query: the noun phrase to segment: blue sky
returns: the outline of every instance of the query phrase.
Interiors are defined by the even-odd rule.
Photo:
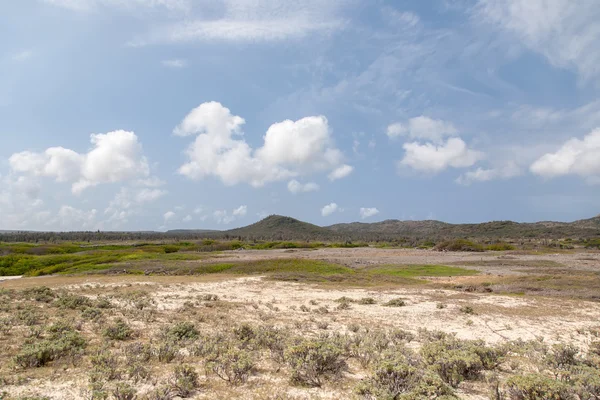
[[[160,230],[180,228],[229,228],[249,224],[269,214],[284,214],[321,225],[360,220],[367,222],[388,219],[437,219],[450,222],[567,220],[591,217],[600,212],[600,6],[588,0],[454,0],[425,1],[296,0],[24,0],[0,4],[0,229],[71,230]]]

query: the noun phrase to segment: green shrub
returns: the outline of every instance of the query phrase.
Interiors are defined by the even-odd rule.
[[[395,298],[397,299],[392,299],[385,303],[383,305],[387,307],[401,307],[406,306],[406,302],[403,299],[399,298]]]
[[[530,374],[528,375],[519,375],[511,377],[507,380],[506,385],[508,395],[511,400],[567,400],[573,398],[572,393],[568,386],[564,383],[538,374]]]
[[[92,373],[97,376],[97,379],[106,380],[115,380],[121,378],[121,371],[119,367],[119,361],[116,355],[112,354],[108,349],[101,349],[91,356],[90,357],[90,361],[92,365]]]
[[[36,287],[26,289],[23,292],[24,296],[28,298],[33,298],[35,301],[48,303],[54,300],[56,294],[53,290],[48,287],[44,286]]]
[[[68,309],[82,309],[93,306],[93,302],[87,297],[78,295],[70,294],[66,294],[61,296],[56,300],[56,304],[59,308]]]
[[[164,251],[164,253],[168,254],[173,253],[175,253],[179,251],[181,249],[177,246],[171,245],[167,245],[163,247]]]
[[[199,378],[198,374],[192,366],[186,365],[179,365],[175,367],[170,380],[170,385],[172,389],[173,395],[185,398],[190,396],[199,386]]]
[[[213,372],[220,378],[233,385],[237,385],[246,382],[255,365],[255,359],[249,351],[243,349],[239,349],[232,346],[228,346],[215,353],[207,362],[207,369]]]
[[[115,400],[133,400],[137,399],[136,390],[130,385],[126,383],[118,382],[116,386],[112,392],[112,394]]]
[[[464,305],[460,307],[459,311],[462,313],[470,315],[475,314],[475,312],[472,306],[466,305]]]
[[[502,243],[497,243],[488,245],[486,246],[486,250],[493,251],[506,251],[515,250],[515,248],[512,244],[504,243],[500,242]]]
[[[24,345],[14,358],[14,363],[22,368],[35,368],[45,366],[50,362],[60,359],[78,355],[86,346],[86,341],[79,333],[70,331],[66,331],[53,334],[47,338],[39,342]]]
[[[165,363],[169,363],[175,359],[179,353],[179,348],[176,344],[172,342],[167,340],[158,344],[154,351],[154,355],[155,354],[159,362]]]
[[[104,329],[103,334],[106,338],[113,340],[123,341],[128,340],[133,338],[134,332],[132,328],[122,319],[118,318],[114,323],[108,326]]]
[[[358,302],[358,304],[365,305],[371,305],[376,304],[376,300],[370,297],[364,297],[366,298],[361,298]]]
[[[436,246],[435,249],[439,251],[450,251],[473,252],[480,252],[485,251],[481,245],[465,239],[456,239],[454,240],[444,241]]]
[[[292,374],[291,378],[294,383],[308,386],[321,387],[325,379],[338,377],[346,367],[346,363],[342,356],[342,350],[337,346],[326,340],[305,340],[297,344],[288,348],[285,352],[285,358],[291,369]]]
[[[193,323],[186,321],[180,322],[165,331],[165,336],[177,342],[196,339],[199,335],[198,331]]]

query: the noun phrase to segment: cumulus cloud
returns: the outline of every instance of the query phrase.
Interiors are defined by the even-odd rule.
[[[333,181],[335,180],[342,179],[346,177],[352,173],[354,169],[352,166],[348,165],[342,165],[330,173],[328,175],[329,180]]]
[[[474,9],[478,20],[483,21],[487,26],[492,25],[511,36],[513,40],[523,44],[530,49],[544,56],[553,66],[573,69],[579,72],[584,79],[591,79],[600,76],[600,50],[597,45],[598,37],[598,22],[600,18],[600,8],[596,2],[590,1],[555,0],[551,1],[539,0],[479,0],[479,6]]]
[[[0,177],[0,214],[2,217],[2,229],[32,229],[32,227],[40,228],[50,218],[51,214],[45,207],[44,201],[39,198],[41,187],[34,177],[18,177],[8,176],[6,177]]]
[[[484,182],[501,179],[509,179],[521,175],[522,172],[520,167],[515,162],[511,162],[506,165],[501,167],[485,169],[483,168],[478,168],[472,171],[469,171],[461,175],[456,181],[458,183],[467,186],[476,182]]]
[[[225,185],[235,185],[241,183],[248,183],[255,187],[261,187],[268,183],[328,170],[335,172],[341,167],[350,168],[343,165],[343,153],[334,146],[327,119],[322,116],[307,117],[296,121],[287,120],[270,126],[263,138],[263,146],[255,150],[251,148],[243,138],[242,127],[245,122],[243,118],[234,115],[218,102],[204,103],[192,110],[174,130],[174,134],[182,137],[196,135],[195,141],[185,150],[189,161],[179,168],[179,173],[192,179],[201,179],[211,176],[218,177]]]
[[[336,203],[330,203],[322,208],[321,211],[322,216],[328,216],[334,213],[340,209]]]
[[[50,222],[53,226],[57,220],[61,227],[68,227],[73,230],[86,230],[96,226],[96,220],[97,210],[94,209],[87,211],[75,208],[71,206],[64,205],[60,208],[56,219]]]
[[[183,222],[187,223],[192,221],[193,219],[193,217],[191,215],[187,215],[187,216],[183,218]]]
[[[379,214],[379,210],[376,208],[360,208],[360,213],[361,219],[365,219],[376,215]]]
[[[176,215],[176,213],[172,211],[167,211],[163,216],[164,222],[166,223],[173,219]]]
[[[296,180],[291,180],[288,184],[287,186],[289,191],[294,194],[311,192],[319,190],[319,185],[315,184],[317,183],[310,182],[303,184]]]
[[[399,162],[399,166],[404,166],[428,173],[438,173],[450,167],[457,168],[463,168],[472,166],[483,157],[482,153],[468,148],[465,142],[459,138],[449,138],[445,143],[438,145],[431,143],[421,144],[417,142],[405,143],[403,147],[405,151],[405,157]]]
[[[594,130],[582,139],[572,138],[567,141],[554,153],[547,153],[534,162],[530,167],[531,172],[545,178],[552,178],[567,175],[577,175],[586,178],[591,182],[597,182],[600,177],[600,128]]]
[[[232,211],[233,216],[245,216],[247,213],[247,206],[245,205],[243,205],[233,210],[233,213]]]
[[[102,134],[91,134],[91,142],[94,148],[84,155],[62,147],[52,147],[41,153],[27,151],[13,154],[9,159],[11,169],[14,173],[53,178],[58,182],[72,182],[72,192],[78,194],[90,187],[105,183],[112,183],[149,175],[149,167],[146,159],[142,153],[142,147],[134,133],[120,130]]]
[[[248,209],[246,205],[242,205],[232,210],[231,213],[226,210],[217,210],[213,212],[213,216],[217,223],[229,224],[239,218],[244,217],[247,213]]]
[[[109,223],[111,223],[116,227],[128,222],[130,217],[142,214],[144,205],[151,203],[157,200],[167,194],[166,190],[156,188],[122,187],[104,211]],[[156,180],[151,180],[147,183],[156,183]]]
[[[414,139],[421,139],[436,142],[442,141],[444,137],[456,135],[458,132],[452,123],[441,120],[437,120],[424,116],[421,116],[409,119],[407,123],[395,123],[388,126],[387,131],[388,137],[393,138],[404,136]]]
[[[44,3],[70,10],[78,12],[92,12],[97,11],[102,8],[113,8],[123,10],[129,10],[136,13],[140,8],[149,9],[162,7],[167,10],[176,10],[185,11],[190,9],[191,4],[190,0],[40,0]]]

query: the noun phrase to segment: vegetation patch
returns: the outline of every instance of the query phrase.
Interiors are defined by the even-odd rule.
[[[469,276],[478,274],[479,271],[457,267],[441,265],[401,265],[395,266],[391,265],[366,269],[366,272],[373,274],[393,276],[404,277],[432,277],[455,276]]]

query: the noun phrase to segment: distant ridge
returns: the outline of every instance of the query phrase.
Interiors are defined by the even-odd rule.
[[[585,239],[600,237],[600,216],[571,222],[560,222],[546,221],[531,223],[519,223],[511,221],[495,221],[473,224],[453,224],[434,220],[414,221],[387,220],[373,223],[355,222],[338,224],[322,227],[282,215],[272,215],[251,225],[229,230],[179,229],[166,232],[54,232],[0,231],[0,241],[77,240],[156,240],[172,238],[193,240],[202,238],[281,241],[363,241],[367,242],[378,241],[414,241],[462,238],[485,239],[495,240],[502,239],[558,239],[562,238]]]

